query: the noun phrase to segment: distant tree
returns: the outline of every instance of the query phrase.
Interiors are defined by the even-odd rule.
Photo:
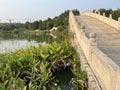
[[[8,24],[8,30],[14,30],[16,28],[15,24]]]
[[[112,13],[112,15],[113,19],[118,20],[118,17],[120,17],[120,9],[116,9],[118,10],[114,10]]]
[[[75,14],[73,15],[79,15],[80,14],[79,10],[76,9],[74,10],[71,11]]]
[[[30,23],[30,24],[26,22],[26,27],[27,29],[29,25],[31,29],[35,29],[34,30],[39,28],[41,30],[50,30],[53,26],[54,28],[54,26],[59,28],[59,30],[63,29],[64,31],[65,27],[66,29],[68,25],[69,11],[70,10],[66,10],[66,11],[62,13],[58,16],[54,17],[53,19],[49,18],[47,20],[41,21],[43,20],[36,21],[32,23]],[[79,15],[79,11],[76,9],[74,10],[72,10],[75,15]]]
[[[42,30],[42,20],[39,20],[39,29]]]
[[[99,11],[102,16],[104,12],[105,13],[106,10],[103,8],[101,9],[100,10],[99,8],[98,13]]]
[[[64,17],[63,23],[66,27],[68,24],[68,17],[67,15],[65,19]]]
[[[39,21],[34,21],[32,25],[32,29],[34,30],[39,29]]]
[[[108,18],[111,13],[112,15],[112,9],[107,9],[105,12],[105,13]]]
[[[53,22],[54,21],[50,18],[47,19],[46,27],[48,30],[52,28],[54,26]]]
[[[93,12],[94,13],[97,11],[94,9]]]
[[[57,15],[53,20],[53,23],[55,27],[59,26],[60,24],[60,19]]]
[[[26,30],[30,29],[30,23],[28,22],[25,23],[25,28]]]
[[[109,17],[110,14],[112,14],[112,18],[116,20],[118,20],[118,17],[120,17],[120,9],[115,10],[109,9],[104,9],[102,8],[98,10],[102,16],[102,13],[105,13],[106,17]]]
[[[44,20],[42,23],[42,29],[40,30],[46,30],[47,28],[46,29],[47,21],[48,20]]]

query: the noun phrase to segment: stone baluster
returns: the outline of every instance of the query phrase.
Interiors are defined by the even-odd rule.
[[[100,12],[98,12],[98,17],[96,18],[100,19]]]
[[[85,26],[80,26],[80,35],[85,35]]]
[[[120,17],[118,17],[118,21],[120,24]]]
[[[93,17],[96,17],[97,13],[95,10],[95,16]]]
[[[112,14],[111,15],[110,13],[109,18],[112,19]]]
[[[109,15],[110,20],[109,21],[110,25],[112,25],[112,14]]]
[[[105,22],[104,18],[106,17],[104,12],[103,15],[103,22]]]
[[[118,17],[118,24],[119,22],[118,26],[118,30],[120,30],[120,17]]]
[[[95,10],[95,15],[97,13]]]
[[[97,46],[96,39],[96,34],[94,33],[90,33],[89,35],[90,45],[93,46]]]
[[[98,15],[100,15],[100,12],[98,12]]]
[[[104,12],[103,15],[105,17],[106,17]]]

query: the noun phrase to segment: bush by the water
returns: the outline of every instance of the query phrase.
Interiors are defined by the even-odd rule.
[[[85,72],[81,71],[82,70],[76,71],[73,66],[75,66],[76,62],[78,62],[78,59],[76,55],[73,51],[69,44],[69,42],[65,40],[61,43],[59,43],[53,42],[52,44],[44,46],[39,45],[38,47],[31,46],[30,48],[26,49],[22,49],[12,53],[2,54],[0,56],[0,90],[59,90],[57,89],[61,90],[59,86],[53,81],[54,77],[52,74],[56,71],[67,67],[70,66],[73,72],[73,74],[77,77],[74,80],[75,83],[78,79],[85,81],[87,77]]]

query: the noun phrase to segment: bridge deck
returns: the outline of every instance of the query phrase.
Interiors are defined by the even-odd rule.
[[[96,39],[98,44],[98,48],[109,57],[117,64],[120,66],[120,32],[119,32],[114,28],[94,18],[87,16],[76,16],[77,22],[80,23],[80,24],[85,26],[86,37],[87,36],[88,38],[88,34],[92,32],[96,33]]]

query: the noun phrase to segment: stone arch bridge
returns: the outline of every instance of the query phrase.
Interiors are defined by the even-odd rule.
[[[112,19],[112,15],[111,14],[109,18],[105,17],[105,13],[102,14],[104,15],[100,15],[100,13],[86,12],[80,13],[82,14],[78,16],[74,16],[72,12],[70,10],[69,17],[69,31],[72,32],[73,36],[71,42],[73,46],[76,50],[77,51],[79,56],[80,56],[82,68],[87,72],[88,76],[88,80],[89,90],[120,90],[120,18],[116,21]]]

